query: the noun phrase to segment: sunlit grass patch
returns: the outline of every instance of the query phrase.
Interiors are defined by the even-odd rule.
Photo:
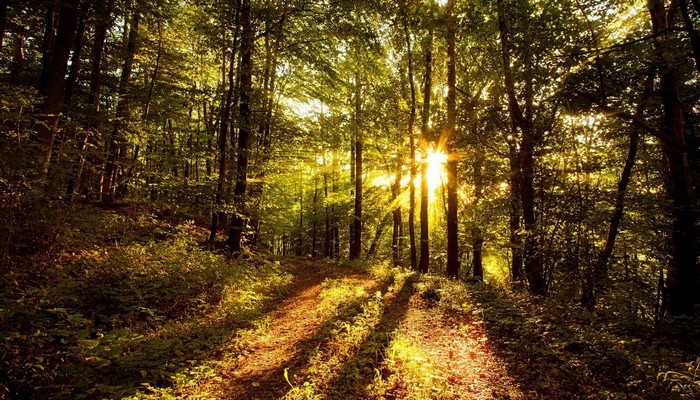
[[[346,304],[359,298],[363,298],[367,297],[367,293],[364,287],[353,282],[346,278],[340,279],[327,279],[322,283],[320,297],[322,301],[319,308],[324,314],[328,314],[333,313],[337,310],[339,305]]]
[[[468,313],[474,311],[474,301],[467,286],[462,282],[434,276],[422,276],[414,285],[418,294],[428,305],[437,306],[447,309]]]
[[[445,391],[446,383],[436,370],[432,361],[422,349],[411,338],[399,333],[394,333],[390,342],[384,351],[384,361],[376,370],[375,378],[368,390],[372,397],[381,398],[390,397],[388,398],[423,399],[441,398]]]

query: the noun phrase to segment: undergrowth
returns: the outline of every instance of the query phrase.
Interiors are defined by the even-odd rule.
[[[259,256],[233,261],[203,248],[198,228],[190,223],[171,224],[152,215],[138,217],[98,210],[84,210],[84,219],[72,218],[80,223],[67,224],[62,230],[68,233],[54,249],[4,263],[0,284],[0,377],[0,397],[6,395],[17,398],[118,398],[153,394],[178,396],[200,380],[210,378],[213,370],[208,359],[212,351],[226,343],[241,330],[255,325],[270,300],[281,295],[292,278],[278,263]]]

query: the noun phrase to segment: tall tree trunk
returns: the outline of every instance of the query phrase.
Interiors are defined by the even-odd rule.
[[[396,206],[392,212],[393,218],[392,243],[392,258],[394,267],[399,267],[401,264],[403,245],[403,229],[401,203],[398,200],[401,193],[401,180],[402,176],[401,169],[402,165],[401,160],[401,154],[397,152],[396,161],[395,181],[392,186],[392,196]]]
[[[333,257],[337,260],[340,256],[340,245],[339,234],[340,230],[338,217],[336,214],[336,210],[335,205],[331,205],[331,229],[333,252]],[[331,178],[332,184],[332,192],[335,196],[338,190],[338,182],[339,160],[338,148],[334,148],[332,152],[332,174]]]
[[[9,0],[0,0],[0,48],[2,48],[7,24],[7,12]]]
[[[90,10],[91,4],[90,2],[84,2],[80,9],[79,23],[75,37],[75,42],[73,48],[73,53],[71,57],[71,64],[65,90],[64,98],[65,104],[70,104],[77,82],[79,74],[82,68],[82,53],[84,46],[88,15]]]
[[[219,173],[217,181],[217,188],[215,198],[215,206],[212,212],[212,219],[209,240],[210,246],[214,247],[217,233],[220,225],[225,217],[225,213],[220,208],[223,203],[224,189],[226,181],[227,161],[227,153],[226,155],[228,130],[232,105],[234,88],[235,86],[234,75],[236,55],[236,51],[238,43],[239,27],[239,13],[240,7],[237,7],[234,35],[227,74],[228,82],[228,86],[223,107],[223,115],[220,122],[219,129],[218,145],[219,151]]]
[[[311,254],[313,258],[318,256],[317,252],[318,228],[318,194],[319,190],[318,185],[318,176],[317,173],[314,177],[314,188],[312,210],[312,245]]]
[[[273,111],[276,107],[274,96],[276,88],[277,68],[278,64],[277,57],[279,47],[284,39],[284,29],[285,18],[283,17],[279,23],[277,37],[273,42],[271,33],[265,37],[265,64],[263,80],[263,95],[262,108],[261,112],[262,116],[259,126],[258,133],[258,144],[260,147],[259,156],[256,160],[255,167],[257,171],[251,192],[256,209],[251,218],[251,225],[253,232],[251,239],[251,244],[255,245],[259,237],[261,222],[260,216],[265,186],[266,167],[270,159],[272,149],[271,144],[271,129],[273,117]],[[265,30],[272,29],[268,26]]]
[[[414,80],[412,48],[411,37],[408,26],[408,17],[405,13],[405,4],[402,3],[403,21],[403,27],[406,46],[407,64],[407,78],[410,90],[410,104],[408,124],[407,128],[409,138],[410,160],[409,199],[409,214],[408,218],[409,234],[410,258],[411,270],[418,270],[417,251],[415,229],[415,218],[416,198],[415,181],[417,176],[416,149],[414,130],[414,126],[416,117],[416,92]]]
[[[523,261],[521,229],[520,219],[522,214],[520,212],[521,208],[519,182],[520,171],[519,162],[519,156],[516,142],[512,140],[508,142],[509,148],[509,165],[510,169],[509,180],[509,223],[511,256],[511,283],[516,284],[522,281],[522,273]]]
[[[586,275],[586,280],[584,283],[582,292],[581,305],[590,311],[594,310],[596,305],[598,296],[605,286],[608,274],[608,263],[614,249],[616,239],[624,212],[625,198],[626,193],[631,177],[640,138],[640,129],[634,125],[631,132],[628,153],[623,170],[619,179],[615,201],[615,209],[609,224],[608,235],[604,247],[599,253],[597,258],[594,262],[591,273]],[[651,94],[653,87],[653,76],[647,76],[641,100],[637,105],[636,114],[637,118],[642,118],[646,107],[646,103]]]
[[[429,269],[429,214],[428,212],[429,200],[427,173],[428,168],[427,157],[424,157],[421,166],[421,193],[420,216],[420,225],[421,229],[420,236],[420,255],[419,268],[420,272],[427,273]],[[432,142],[429,130],[430,108],[432,85],[432,59],[433,33],[431,28],[428,35],[425,51],[426,52],[425,63],[425,78],[423,108],[421,116],[422,122],[421,130],[423,142],[427,150]]]
[[[104,7],[96,10],[97,20],[97,24],[95,28],[90,81],[90,91],[88,97],[88,101],[92,108],[94,113],[99,112],[99,95],[101,88],[101,67],[104,50],[104,46],[107,33],[111,25],[111,15],[114,4],[114,0],[109,0]]]
[[[303,247],[304,225],[304,214],[303,209],[304,205],[303,198],[304,194],[303,189],[303,182],[300,182],[299,187],[299,233],[298,238],[296,256],[303,256]]]
[[[331,258],[332,252],[331,218],[330,214],[329,199],[329,187],[328,180],[329,176],[326,157],[324,149],[324,153],[322,156],[323,163],[322,163],[324,172],[323,173],[323,180],[324,202],[324,216],[325,220],[324,233],[324,258]]]
[[[41,49],[42,53],[42,67],[40,75],[38,90],[41,95],[47,95],[47,87],[49,83],[52,66],[51,60],[54,47],[54,43],[56,35],[56,14],[58,9],[54,2],[49,2],[46,11],[44,19],[44,32]],[[73,1],[73,5],[77,7],[77,0]],[[76,21],[77,19],[77,9],[76,11]]]
[[[242,238],[246,223],[246,195],[250,140],[252,130],[251,109],[252,81],[252,55],[254,44],[254,34],[251,19],[251,7],[250,0],[242,0],[241,9],[241,25],[242,29],[241,52],[240,93],[240,125],[238,138],[236,180],[233,194],[235,212],[231,219],[231,226],[228,241],[229,246],[233,252],[239,252],[242,248]]]
[[[354,117],[355,133],[355,193],[354,209],[353,232],[351,239],[349,259],[358,259],[361,255],[362,218],[362,197],[363,151],[363,133],[360,125],[361,97],[360,75],[358,71],[355,74],[355,113]]]
[[[102,204],[113,204],[116,184],[117,166],[125,154],[125,138],[124,131],[127,125],[127,120],[129,116],[129,89],[133,65],[137,49],[137,43],[141,13],[141,0],[137,0],[131,18],[129,33],[123,67],[119,85],[117,105],[113,130],[111,135],[109,152],[106,164],[102,189]]]
[[[25,64],[24,41],[23,37],[19,34],[15,34],[13,40],[13,57],[10,75],[10,85],[14,87],[19,87],[22,83],[22,77],[24,72]]]
[[[483,281],[483,246],[484,240],[483,235],[483,231],[480,225],[479,218],[475,215],[475,224],[472,229],[472,271],[474,278],[478,281]],[[473,163],[474,179],[474,201],[473,205],[476,214],[479,213],[479,206],[483,197],[484,184],[483,183],[483,155],[480,154],[475,156]]]
[[[44,89],[45,99],[40,109],[40,116],[37,128],[37,135],[40,145],[41,152],[39,162],[39,170],[42,180],[46,178],[51,158],[62,107],[65,90],[65,78],[69,56],[78,22],[78,0],[64,1],[60,8],[59,17],[59,22],[54,45],[49,57],[50,61]]]
[[[667,274],[668,302],[668,312],[673,315],[687,314],[691,312],[700,292],[700,284],[698,274],[693,212],[692,206],[690,170],[687,160],[688,151],[685,140],[683,108],[680,99],[678,77],[668,53],[667,40],[663,32],[667,31],[669,18],[663,0],[649,0],[647,3],[652,23],[653,33],[658,35],[653,42],[660,65],[658,70],[663,108],[662,131],[663,137],[661,148],[668,167],[668,175],[670,179],[670,195],[672,202],[671,216],[672,220],[672,255]]]
[[[515,92],[515,84],[512,76],[509,38],[509,34],[506,22],[504,0],[497,0],[499,33],[501,43],[505,85],[508,98],[510,115],[514,123],[521,131],[520,156],[520,194],[525,232],[523,258],[526,278],[528,282],[530,291],[535,294],[546,294],[546,280],[544,276],[536,223],[535,208],[534,173],[534,149],[536,140],[531,118],[531,111],[529,106],[531,97],[530,82],[526,86],[526,102],[528,106],[524,115],[517,100]]]
[[[697,72],[700,73],[700,36],[697,31],[694,27],[689,11],[686,0],[680,0],[679,3],[684,26],[690,40],[693,57],[696,67]]]
[[[456,88],[455,33],[455,19],[453,12],[455,0],[449,0],[447,4],[448,15],[447,20],[447,98],[446,102],[447,108],[447,125],[445,131],[445,139],[447,155],[447,258],[446,273],[449,278],[458,278],[460,266],[459,259],[458,236],[458,209],[457,186],[457,171],[458,157],[456,149]]]

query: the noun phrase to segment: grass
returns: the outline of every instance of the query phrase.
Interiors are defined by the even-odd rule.
[[[292,277],[278,262],[262,257],[233,261],[200,247],[201,232],[191,222],[169,223],[151,215],[143,216],[127,215],[91,209],[83,212],[84,218],[75,218],[63,230],[69,233],[51,246],[52,250],[17,258],[6,264],[0,282],[0,376],[0,392],[20,398],[105,398],[182,396],[200,381],[212,378],[213,368],[209,355],[218,348],[226,347],[226,351],[236,351],[235,340],[250,330],[266,329],[262,311],[273,299],[281,297]]]

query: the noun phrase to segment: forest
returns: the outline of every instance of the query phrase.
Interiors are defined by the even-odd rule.
[[[700,0],[0,0],[0,399],[699,399],[700,385],[700,132]]]

